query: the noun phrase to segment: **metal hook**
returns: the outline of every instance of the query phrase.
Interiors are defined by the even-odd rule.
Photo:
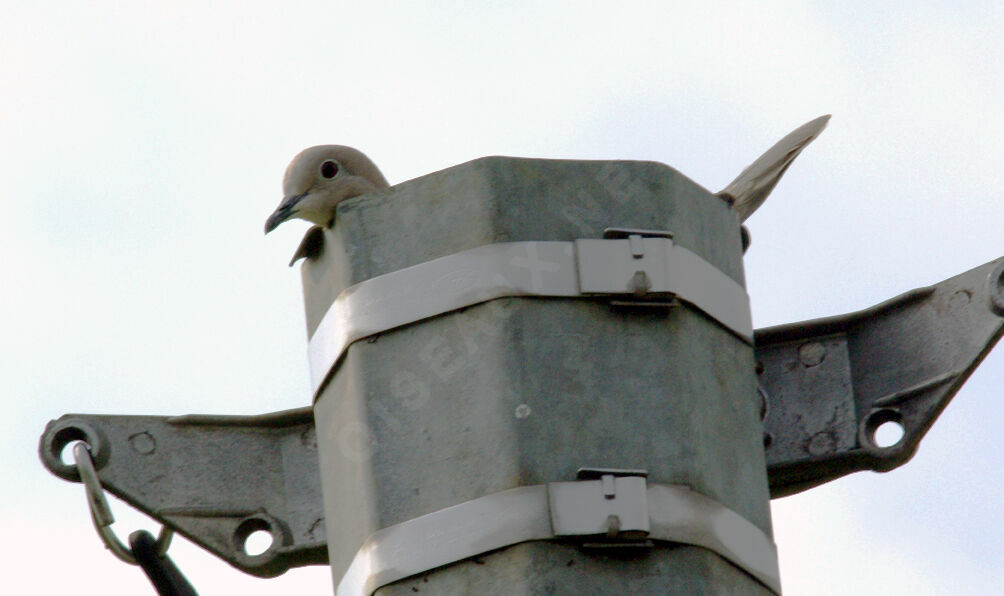
[[[121,542],[110,527],[115,521],[101,485],[88,446],[82,440],[74,444],[72,452],[82,481],[84,485],[92,520],[99,535],[106,546],[119,559],[134,566],[138,564],[130,549]],[[156,554],[163,555],[167,551],[173,536],[173,530],[163,525],[156,541]]]

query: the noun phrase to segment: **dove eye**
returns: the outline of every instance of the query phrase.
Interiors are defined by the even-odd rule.
[[[322,163],[320,169],[321,175],[325,178],[330,179],[334,177],[338,173],[339,169],[338,165],[335,161],[329,160]]]

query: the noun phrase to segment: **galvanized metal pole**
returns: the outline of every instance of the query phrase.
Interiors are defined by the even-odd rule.
[[[313,371],[319,387],[314,404],[329,557],[336,586],[373,532],[509,489],[573,480],[582,467],[647,470],[649,483],[684,485],[737,513],[770,536],[769,495],[763,444],[763,400],[757,390],[752,345],[688,302],[667,306],[612,305],[610,300],[510,296],[487,301],[378,333],[352,343],[329,371]],[[503,242],[562,241],[602,237],[606,227],[670,231],[675,244],[689,250],[739,284],[744,285],[739,221],[729,205],[666,165],[648,162],[584,162],[491,157],[470,162],[399,185],[384,193],[342,202],[334,228],[325,231],[323,249],[302,268],[306,311],[312,344],[329,340],[314,334],[335,298],[353,284],[481,246]],[[377,594],[603,594],[770,594],[771,590],[715,551],[695,546],[657,542],[649,548],[585,548],[575,540],[532,540],[481,554],[379,587]],[[546,284],[558,265],[530,251],[506,264],[529,271],[531,283]],[[478,271],[459,271],[426,284],[448,291]],[[446,537],[433,531],[413,544],[416,550],[440,550]],[[415,288],[400,287],[388,294],[422,299]],[[378,298],[367,306],[379,312]]]

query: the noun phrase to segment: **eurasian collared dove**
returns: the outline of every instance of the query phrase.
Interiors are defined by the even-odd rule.
[[[288,219],[300,218],[322,226],[329,226],[334,218],[337,204],[346,199],[370,192],[386,189],[389,185],[383,175],[370,159],[361,152],[351,147],[338,145],[323,145],[309,148],[296,155],[287,168],[283,180],[284,197],[278,207],[266,221],[265,228],[266,234]]]
[[[739,174],[736,179],[716,194],[730,201],[739,216],[741,221],[745,221],[756,209],[760,207],[786,170],[803,149],[823,131],[831,115],[824,115],[802,125],[779,141]]]

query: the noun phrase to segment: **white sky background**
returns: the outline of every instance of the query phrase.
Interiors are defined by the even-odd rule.
[[[82,487],[50,476],[35,453],[45,422],[68,412],[165,415],[189,413],[255,414],[308,405],[309,394],[299,273],[285,265],[308,224],[293,222],[264,238],[261,225],[279,201],[282,170],[299,149],[319,143],[351,144],[369,153],[393,184],[485,155],[662,161],[716,191],[780,137],[812,117],[832,112],[830,127],[799,159],[749,223],[754,240],[745,264],[757,327],[858,310],[918,286],[932,284],[1004,255],[1004,115],[1004,6],[999,2],[900,3],[901,8],[877,8],[870,2],[661,5],[571,3],[544,9],[525,3],[391,5],[363,10],[324,3],[180,2],[5,2],[0,27],[0,375],[4,410],[0,427],[6,462],[0,469],[0,558],[11,593],[153,594],[143,574],[105,553],[88,520]],[[1004,404],[1004,347],[997,347],[933,427],[912,462],[889,474],[862,473],[772,504],[786,594],[991,594],[1004,585]],[[170,552],[201,594],[331,593],[329,570],[319,566],[266,581],[244,575],[180,538]],[[156,525],[113,501],[119,534]]]

